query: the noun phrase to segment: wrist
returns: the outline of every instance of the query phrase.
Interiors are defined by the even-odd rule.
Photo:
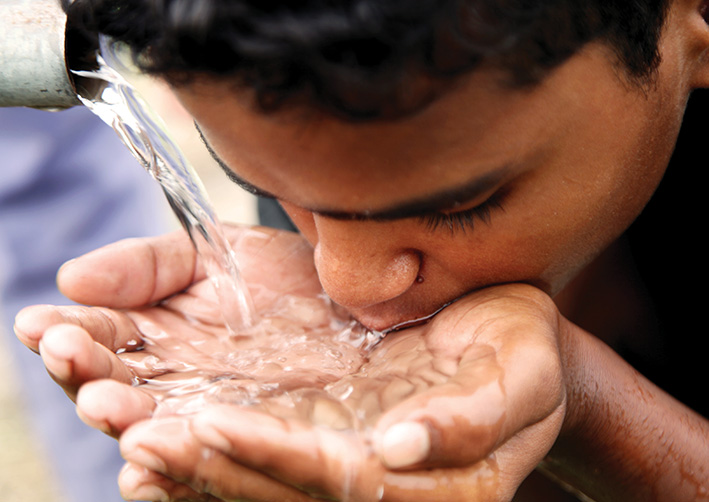
[[[593,386],[589,385],[589,370],[596,365],[594,350],[591,343],[587,338],[592,336],[563,318],[560,320],[559,335],[559,341],[566,393],[567,408],[565,417],[559,437],[562,441],[566,438],[572,438],[587,431],[594,411],[594,404],[597,400],[596,392],[599,390]]]
[[[705,452],[709,450],[708,422],[672,398],[643,377],[600,340],[562,319],[560,342],[567,394],[567,413],[558,439],[542,467],[564,483],[569,484],[596,501],[690,501],[709,499],[709,461]]]

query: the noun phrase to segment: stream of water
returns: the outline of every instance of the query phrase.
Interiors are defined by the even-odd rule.
[[[119,47],[103,37],[99,59],[99,70],[76,72],[82,77],[99,81],[98,91],[95,96],[78,96],[82,103],[116,131],[122,141],[138,161],[160,185],[174,213],[189,235],[203,262],[219,298],[225,323],[232,333],[240,333],[257,324],[257,315],[247,288],[243,283],[236,259],[213,208],[209,202],[202,184],[191,165],[167,133],[164,124],[121,73],[128,70],[122,61]]]

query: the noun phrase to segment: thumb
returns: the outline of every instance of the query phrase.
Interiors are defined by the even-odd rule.
[[[498,361],[498,354],[490,347],[470,347],[464,354],[456,374],[445,384],[435,386],[398,404],[380,418],[373,433],[373,447],[383,464],[390,469],[445,467],[458,467],[470,465],[486,458],[511,437],[527,427],[544,419],[560,406],[558,391],[554,385],[538,385],[547,380],[547,357],[541,350],[525,354],[527,367],[536,369],[528,373],[505,371]]]
[[[65,296],[79,303],[117,308],[128,308],[142,306],[154,303],[184,289],[197,279],[196,254],[192,244],[185,232],[176,232],[157,237],[128,239],[108,245],[65,263],[58,272],[57,281],[60,290]]]
[[[491,348],[476,348],[468,350],[456,373],[447,383],[433,387],[402,402],[387,412],[378,422],[373,437],[375,450],[384,464],[390,468],[437,465],[445,460],[445,466],[468,465],[485,457],[499,440],[505,420],[505,395],[502,383],[502,371]]]

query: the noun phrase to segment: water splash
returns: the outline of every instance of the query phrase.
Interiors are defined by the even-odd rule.
[[[138,161],[161,186],[172,209],[192,241],[203,262],[217,294],[226,326],[232,334],[241,333],[257,324],[257,315],[247,288],[241,277],[236,258],[225,236],[220,223],[205,194],[205,189],[188,161],[167,133],[165,125],[122,74],[130,71],[121,59],[121,47],[102,35],[100,39],[99,68],[92,71],[73,71],[77,76],[93,80],[92,95],[78,95],[82,103],[116,131],[122,141]]]

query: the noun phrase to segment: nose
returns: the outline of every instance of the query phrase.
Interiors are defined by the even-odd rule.
[[[403,247],[387,224],[374,222],[342,221],[314,215],[315,229],[317,233],[317,243],[315,247],[315,265],[322,285],[328,296],[337,303],[347,308],[363,308],[393,299],[403,294],[416,283],[421,264],[420,253],[413,249]]]

